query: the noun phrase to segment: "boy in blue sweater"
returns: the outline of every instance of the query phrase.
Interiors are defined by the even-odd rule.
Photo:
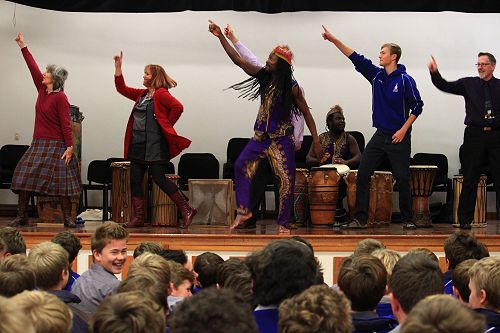
[[[355,67],[372,85],[372,116],[373,126],[377,129],[365,149],[358,170],[356,204],[356,216],[349,224],[342,226],[347,229],[363,229],[367,228],[369,197],[369,182],[372,174],[386,156],[390,162],[393,175],[399,185],[399,206],[404,229],[417,229],[411,218],[411,194],[409,182],[410,178],[411,126],[422,111],[423,103],[413,78],[407,74],[405,66],[397,63],[401,56],[401,49],[398,45],[390,43],[382,45],[379,57],[379,67],[375,66],[370,60],[357,53],[333,35],[323,26],[323,38],[331,42],[347,57],[351,60]]]

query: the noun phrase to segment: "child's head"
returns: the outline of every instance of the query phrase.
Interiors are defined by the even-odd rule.
[[[62,246],[68,253],[68,260],[70,264],[73,262],[78,255],[79,251],[82,247],[80,240],[76,235],[69,231],[64,231],[57,234],[53,237],[51,241]]]
[[[144,273],[146,272],[150,274],[162,285],[166,288],[171,280],[169,262],[159,255],[147,252],[142,254],[135,259],[129,267],[128,272],[128,278],[134,275]]]
[[[35,289],[35,275],[32,268],[29,264],[26,255],[17,254],[8,257],[8,258],[0,263],[0,295],[10,297],[20,293],[25,290],[31,290]]]
[[[10,227],[0,228],[0,260],[4,259],[8,256],[15,254],[26,254],[26,245],[24,239],[21,234],[17,229]]]
[[[68,253],[61,245],[50,242],[44,242],[34,246],[30,251],[28,257],[28,261],[32,268],[35,274],[37,287],[43,290],[61,290],[67,283],[69,274],[68,269]]]
[[[114,222],[109,221],[104,223],[96,230],[91,239],[91,248],[95,264],[102,265],[104,269],[111,273],[116,274],[121,273],[124,264],[127,257],[127,249],[128,231],[123,227],[121,225]]]
[[[180,264],[172,261],[168,261],[170,269],[171,281],[169,289],[169,295],[176,297],[187,297],[192,296],[191,289],[194,282],[194,277],[193,273]]]

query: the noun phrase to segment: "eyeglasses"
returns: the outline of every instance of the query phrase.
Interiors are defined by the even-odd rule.
[[[478,67],[484,67],[489,65],[492,63],[476,63],[475,66]]]

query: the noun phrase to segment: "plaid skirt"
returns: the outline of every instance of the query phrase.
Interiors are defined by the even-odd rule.
[[[23,156],[17,165],[13,175],[11,188],[14,192],[21,191],[25,191],[34,192],[41,195],[56,196],[76,196],[81,194],[81,177],[77,159],[74,155],[68,166],[61,158],[66,149],[65,143],[62,141],[46,139],[34,139],[30,147]]]

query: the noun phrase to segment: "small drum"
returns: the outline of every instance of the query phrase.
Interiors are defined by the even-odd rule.
[[[416,225],[420,227],[432,227],[429,206],[429,197],[431,196],[435,177],[438,171],[438,167],[431,165],[412,165],[410,168],[410,185],[412,193],[412,215]]]
[[[134,214],[131,202],[130,164],[129,160],[121,162],[115,162],[111,163],[112,170],[112,221],[119,223],[129,223],[132,221]],[[148,207],[147,203],[148,185],[148,175],[146,171],[143,182],[145,205],[143,206]],[[147,208],[145,211],[145,221],[147,221]]]
[[[152,226],[178,226],[178,217],[177,208],[175,204],[165,192],[153,181],[152,184]],[[167,179],[177,184],[180,177],[177,175],[164,175]]]
[[[296,171],[294,192],[293,205],[293,215],[294,219],[297,224],[306,225],[308,213],[308,194],[309,172],[307,169],[297,168]]]
[[[474,214],[474,219],[471,225],[473,227],[484,227],[487,225],[486,220],[487,194],[486,186],[487,176],[485,175],[481,175],[478,183],[477,192],[476,202]],[[453,226],[456,227],[460,226],[458,219],[458,207],[463,184],[463,175],[454,175],[453,178],[454,198],[453,207],[453,213],[454,221]]]
[[[341,178],[335,167],[326,167],[316,167],[311,169],[311,176],[309,180],[309,202],[311,221],[311,225],[328,225],[334,223],[339,189],[338,184]]]
[[[392,173],[385,171],[375,171],[371,179],[370,194],[369,217],[368,223],[370,223],[370,213],[373,217],[372,223],[377,223],[381,224],[390,223],[392,216],[392,201],[393,187],[394,183]]]
[[[319,167],[322,168],[335,168],[339,174],[340,176],[345,177],[349,173],[350,169],[347,165],[343,164],[326,164]]]

